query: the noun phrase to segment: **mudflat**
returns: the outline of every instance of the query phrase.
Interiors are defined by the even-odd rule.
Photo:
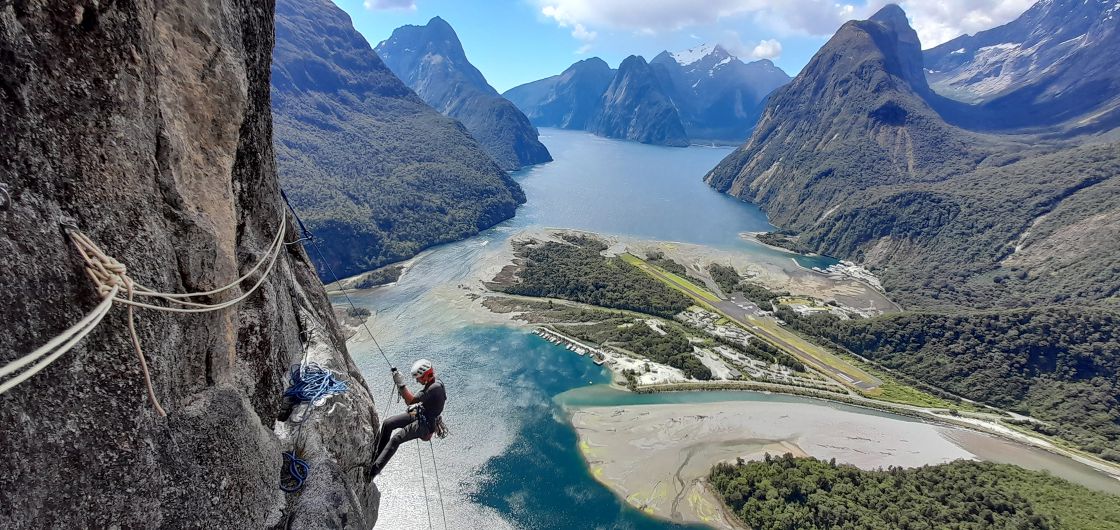
[[[756,402],[720,402],[710,403],[579,408],[571,410],[571,420],[580,437],[580,446],[593,475],[632,505],[651,514],[677,522],[709,524],[718,528],[740,528],[736,521],[724,511],[722,503],[705,488],[705,480],[713,464],[738,458],[760,459],[767,453],[775,455],[790,453],[851,464],[866,469],[893,466],[912,467],[974,457],[947,436],[949,429],[930,424],[807,404]]]

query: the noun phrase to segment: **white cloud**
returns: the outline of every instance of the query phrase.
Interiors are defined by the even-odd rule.
[[[597,32],[587,30],[585,26],[578,23],[574,25],[571,35],[578,40],[586,42],[593,41],[597,36]]]
[[[900,4],[907,13],[921,40],[923,48],[929,48],[964,34],[971,34],[998,26],[1015,19],[1035,3],[1035,0],[923,0],[906,2]]]
[[[776,30],[815,35],[829,35],[854,13],[855,7],[829,0],[707,0],[700,2],[693,0],[535,0],[544,16],[553,20],[563,28],[583,23],[586,27],[620,29],[645,34],[679,30],[688,27],[711,24],[732,16],[753,15],[762,21],[772,24]]]
[[[794,35],[831,36],[845,21],[868,17],[891,0],[871,0],[859,7],[844,0],[533,0],[540,8],[543,16],[566,28],[581,24],[584,32],[595,33],[594,29],[612,29],[629,31],[641,35],[677,31],[685,28],[715,24],[730,17],[741,16],[751,17],[757,25],[779,35]],[[931,47],[963,34],[989,29],[1015,19],[1037,0],[897,0],[906,11],[925,48]],[[406,0],[366,0],[378,2],[402,2]],[[747,46],[745,51],[750,51],[754,46]]]
[[[751,53],[751,57],[758,59],[775,59],[781,56],[782,50],[782,46],[780,42],[775,39],[768,39],[762,41],[754,47]]]
[[[366,9],[373,10],[416,10],[416,5],[415,0],[364,0],[363,4]]]

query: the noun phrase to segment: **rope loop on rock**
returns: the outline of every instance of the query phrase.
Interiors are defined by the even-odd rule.
[[[29,354],[8,363],[0,368],[0,377],[8,376],[29,365],[32,365],[0,385],[0,395],[30,378],[65,353],[96,328],[115,302],[126,305],[129,333],[139,361],[149,399],[159,416],[166,416],[166,412],[160,404],[153,387],[145,356],[136,330],[133,309],[137,307],[177,313],[200,313],[217,311],[236,305],[256,292],[273,269],[282,248],[286,229],[285,211],[281,206],[279,210],[279,228],[265,255],[247,272],[235,280],[221,287],[207,291],[186,293],[165,293],[143,286],[131,278],[125,265],[99,248],[90,238],[69,223],[63,223],[64,231],[85,263],[85,272],[93,284],[101,301],[94,309],[77,323]],[[213,303],[202,303],[187,300],[191,298],[217,295],[239,286],[267,264],[266,268],[252,287],[239,296],[223,302]],[[156,305],[134,301],[137,296],[155,298],[181,307]],[[123,289],[125,296],[120,296]]]

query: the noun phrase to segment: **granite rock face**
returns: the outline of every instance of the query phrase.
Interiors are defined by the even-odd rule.
[[[272,4],[243,0],[136,2],[0,2],[0,180],[12,197],[0,210],[0,245],[8,270],[0,279],[7,300],[0,307],[0,361],[5,363],[44,344],[90,311],[99,300],[58,223],[67,218],[127,267],[129,276],[163,292],[201,292],[228,284],[263,258],[282,224],[293,242],[296,230],[285,215],[274,168],[269,97],[269,68],[273,43]],[[230,309],[205,314],[175,314],[138,308],[135,321],[157,394],[170,415],[160,418],[149,404],[129,336],[125,309],[118,304],[87,338],[39,374],[0,397],[0,442],[8,455],[0,484],[0,528],[288,527],[293,528],[371,528],[376,518],[379,493],[367,484],[360,465],[369,459],[377,420],[373,400],[346,349],[324,291],[300,245],[284,246],[273,270],[254,294]],[[279,488],[282,456],[294,443],[287,425],[275,421],[290,364],[301,361],[306,347],[309,357],[343,374],[352,390],[320,407],[302,429],[303,454],[313,468],[301,495],[285,495]],[[208,301],[226,301],[242,292],[236,289]]]

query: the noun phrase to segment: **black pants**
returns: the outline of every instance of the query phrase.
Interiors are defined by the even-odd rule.
[[[385,465],[393,456],[402,443],[428,436],[432,432],[425,423],[406,413],[402,413],[388,418],[382,424],[377,447],[373,464],[378,470],[383,469]]]

